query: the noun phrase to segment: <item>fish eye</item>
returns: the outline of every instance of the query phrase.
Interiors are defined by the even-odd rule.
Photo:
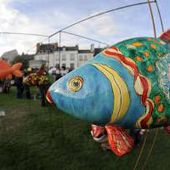
[[[82,87],[83,86],[83,82],[84,82],[83,78],[79,76],[78,76],[71,78],[68,83],[68,89],[69,87],[70,91],[75,92],[79,91]]]

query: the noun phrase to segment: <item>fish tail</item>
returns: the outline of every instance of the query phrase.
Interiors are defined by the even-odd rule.
[[[170,43],[170,29],[168,29],[168,30],[162,33],[159,38],[164,41],[168,43]]]
[[[12,67],[12,74],[17,77],[22,77],[23,74],[20,70],[22,66],[22,63],[16,63],[18,64],[14,64]]]

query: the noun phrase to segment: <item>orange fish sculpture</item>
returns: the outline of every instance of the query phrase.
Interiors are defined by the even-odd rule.
[[[22,63],[17,63],[13,65],[12,66],[5,61],[1,59],[0,62],[0,79],[8,78],[12,78],[12,74],[13,75],[16,77],[22,77],[23,74],[20,70],[22,66]]]

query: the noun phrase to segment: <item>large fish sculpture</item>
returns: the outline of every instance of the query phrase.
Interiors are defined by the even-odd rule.
[[[78,118],[86,120],[94,124],[92,133],[97,133],[92,135],[95,137],[102,132],[106,131],[111,149],[116,155],[121,156],[131,151],[134,145],[134,139],[127,133],[125,129],[132,129],[130,128],[143,129],[154,128],[163,126],[165,127],[170,124],[170,46],[167,44],[170,43],[170,30],[162,34],[159,38],[142,37],[130,39],[120,42],[104,50],[84,65],[66,75],[54,83],[49,89],[47,96],[48,102],[54,102],[58,108]]]
[[[11,79],[13,77],[11,76],[22,77],[23,74],[20,70],[22,66],[22,63],[17,63],[11,66],[12,65],[8,64],[5,60],[1,59],[0,60],[0,79],[4,79],[7,78]]]

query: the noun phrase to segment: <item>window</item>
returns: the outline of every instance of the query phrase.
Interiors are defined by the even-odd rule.
[[[62,68],[66,68],[66,64],[64,62],[62,65]]]
[[[56,61],[59,61],[59,56],[56,56]]]
[[[79,55],[79,61],[83,61],[83,56],[81,55]]]
[[[66,55],[64,53],[62,56],[62,61],[66,61]]]
[[[75,60],[75,56],[72,52],[70,55],[70,61],[74,61]]]
[[[61,66],[57,63],[56,66],[57,69]]]
[[[75,68],[74,65],[75,67],[74,63],[70,63],[70,68],[73,69]]]
[[[87,61],[88,60],[88,56],[86,55],[84,55],[84,61]]]

